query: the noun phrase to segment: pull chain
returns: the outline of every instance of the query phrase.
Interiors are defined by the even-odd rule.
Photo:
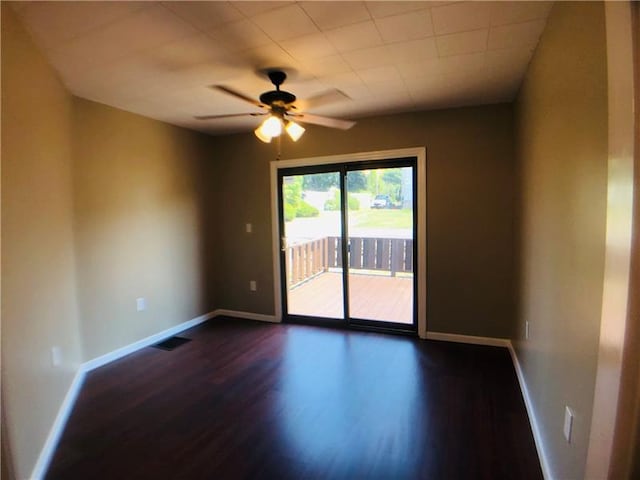
[[[281,149],[282,135],[279,135],[277,138],[277,154],[276,159],[278,162],[281,158]]]

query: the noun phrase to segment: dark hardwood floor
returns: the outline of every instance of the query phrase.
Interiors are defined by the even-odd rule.
[[[507,349],[420,340],[406,337],[292,325],[276,325],[229,319],[215,319],[179,335],[193,339],[172,352],[149,347],[89,373],[48,471],[48,479],[126,479],[130,478],[213,479],[255,478],[260,479],[542,479],[542,475],[526,411]]]

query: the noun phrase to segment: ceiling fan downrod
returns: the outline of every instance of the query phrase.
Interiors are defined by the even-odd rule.
[[[285,81],[287,76],[286,73],[280,70],[272,70],[268,72],[267,73],[267,74],[270,80],[274,85],[276,87],[276,91],[280,91],[280,85]]]
[[[269,78],[276,88],[276,90],[268,91],[259,96],[260,102],[273,108],[276,107],[284,107],[295,102],[296,100],[296,96],[289,92],[280,90],[280,85],[286,80],[286,74],[280,70],[272,70],[267,72]]]

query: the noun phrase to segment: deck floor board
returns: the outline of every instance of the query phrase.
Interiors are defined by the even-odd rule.
[[[413,279],[408,277],[394,277],[378,275],[350,274],[349,279],[350,303],[349,301],[350,315],[353,318],[411,324],[413,320]],[[343,311],[342,274],[335,272],[326,272],[315,277],[289,291],[288,296],[288,314],[330,318],[344,318]]]

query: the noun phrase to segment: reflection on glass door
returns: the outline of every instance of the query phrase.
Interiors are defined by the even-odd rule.
[[[349,250],[348,275],[348,311],[352,319],[412,325],[414,321],[414,222],[413,167],[408,166],[347,171],[346,179],[348,211],[348,242]]]
[[[342,231],[340,171],[320,173],[293,174],[280,177],[281,231],[285,233],[281,241],[281,251],[283,256],[284,280],[284,304],[288,315],[320,318],[345,319],[342,256]]]

